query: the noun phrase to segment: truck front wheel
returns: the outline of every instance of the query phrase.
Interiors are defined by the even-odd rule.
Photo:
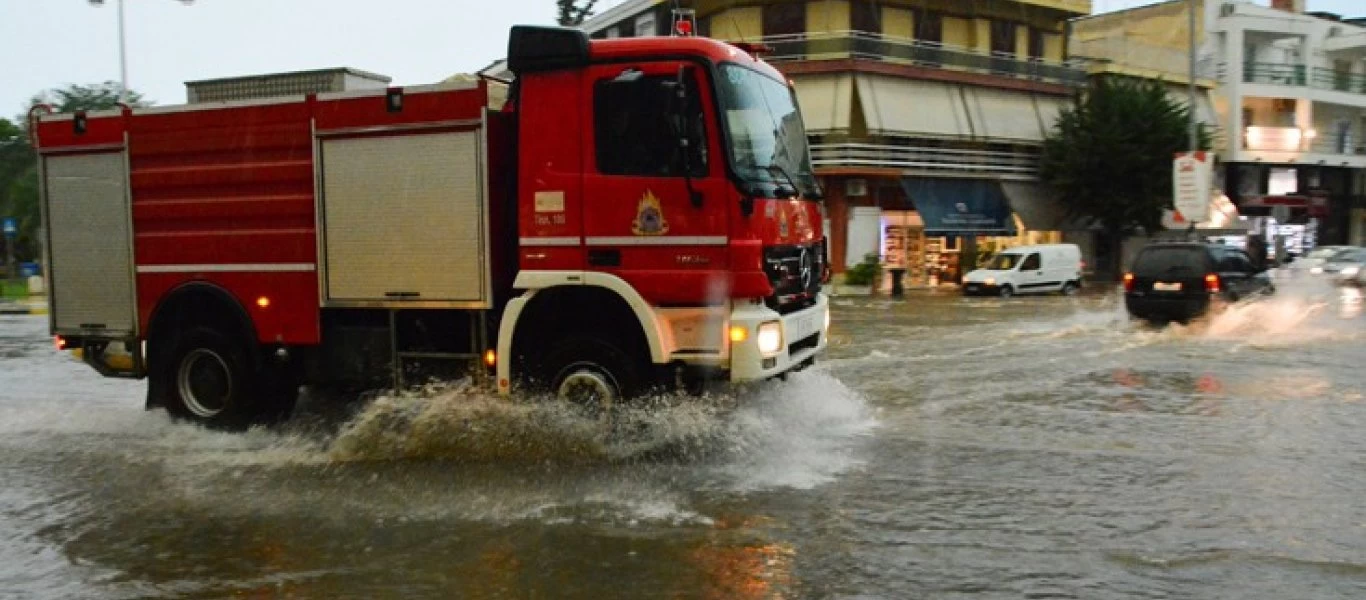
[[[262,414],[263,397],[258,396],[259,387],[244,345],[213,329],[200,327],[177,336],[172,342],[164,365],[153,365],[153,385],[160,388],[166,409],[174,417],[217,429],[243,429],[250,425]]]
[[[546,356],[542,380],[548,383],[551,394],[558,399],[579,406],[596,419],[609,420],[617,407],[642,391],[643,375],[641,365],[612,341],[594,336],[573,336],[565,339],[555,345]]]

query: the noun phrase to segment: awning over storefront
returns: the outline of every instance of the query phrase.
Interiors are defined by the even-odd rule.
[[[963,86],[964,94],[970,114],[975,137],[1038,143],[1043,141],[1045,132],[1040,113],[1031,94],[976,86]]]
[[[794,77],[793,82],[800,106],[806,130],[811,133],[841,132],[849,130],[853,106],[853,76],[848,74],[819,74]]]
[[[1074,228],[1067,223],[1067,213],[1066,208],[1054,192],[1042,184],[1026,182],[1001,182],[1001,186],[1011,208],[1019,217],[1026,229],[1038,231],[1057,231]]]
[[[1073,106],[1073,99],[1066,97],[1036,96],[1035,101],[1042,124],[1045,137],[1052,132],[1055,127],[1063,109]]]
[[[1013,235],[1015,231],[1009,204],[999,182],[990,180],[927,178],[907,177],[902,179],[903,188],[924,221],[926,234],[950,234],[965,235],[974,234]]]
[[[958,87],[949,84],[858,73],[856,77],[857,90],[869,133],[876,135],[907,135],[972,136],[972,130]]]

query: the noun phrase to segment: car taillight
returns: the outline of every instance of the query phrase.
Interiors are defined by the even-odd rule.
[[[1208,293],[1218,293],[1220,290],[1220,280],[1218,275],[1212,273],[1206,275],[1204,280],[1205,282],[1205,288]]]
[[[1130,292],[1133,291],[1135,284],[1135,278],[1134,274],[1130,272],[1123,275],[1123,285],[1126,292]]]

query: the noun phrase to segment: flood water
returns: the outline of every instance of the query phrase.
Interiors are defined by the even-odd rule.
[[[632,413],[632,435],[605,443],[590,424],[553,406],[508,402],[449,385],[349,404],[306,397],[295,420],[282,428],[227,435],[171,423],[162,412],[142,410],[143,383],[105,379],[50,347],[43,317],[0,317],[0,598],[1363,598],[1366,591],[1366,320],[1329,291],[1283,288],[1275,299],[1234,307],[1210,322],[1156,330],[1129,323],[1114,295],[1104,291],[1071,298],[964,299],[952,294],[915,294],[904,300],[836,299],[831,351],[817,369],[728,396],[655,406]]]

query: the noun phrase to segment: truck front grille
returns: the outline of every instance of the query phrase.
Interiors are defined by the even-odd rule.
[[[823,263],[824,251],[821,241],[808,245],[775,246],[764,249],[765,271],[774,290],[774,294],[765,300],[768,306],[781,314],[785,314],[804,308],[813,304],[820,290],[823,273],[825,267]]]

